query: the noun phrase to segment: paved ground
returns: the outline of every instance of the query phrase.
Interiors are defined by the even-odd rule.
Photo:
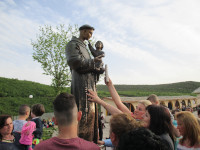
[[[103,139],[109,138],[109,134],[110,128],[109,123],[105,123],[105,127],[103,129]]]

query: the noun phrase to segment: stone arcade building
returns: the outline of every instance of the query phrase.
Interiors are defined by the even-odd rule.
[[[196,96],[198,97],[192,96],[158,96],[159,101],[161,105],[163,105],[167,106],[170,110],[181,109],[184,107],[189,107],[196,108],[199,104],[200,106],[200,95]],[[121,97],[122,102],[133,112],[136,108],[137,105],[140,100],[145,100],[148,98],[146,97]],[[114,106],[116,106],[115,105],[111,97],[107,97],[102,99],[104,100],[104,101]],[[110,118],[110,114],[103,108],[105,107],[101,107],[101,111],[105,114],[106,118],[106,121],[109,121]],[[199,95],[200,93],[200,87],[199,89]],[[196,92],[195,94],[197,94]]]

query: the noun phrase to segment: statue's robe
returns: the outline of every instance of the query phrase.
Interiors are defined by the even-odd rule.
[[[87,97],[86,95],[85,88],[95,90],[95,74],[93,73],[95,68],[95,64],[94,59],[92,59],[87,49],[85,44],[79,39],[75,37],[72,37],[71,41],[66,45],[66,54],[67,62],[70,67],[72,75],[71,90],[71,92],[75,97],[78,109],[78,110],[82,111],[82,118],[80,122],[79,123],[79,137],[83,138],[89,141],[93,141],[93,137],[95,142],[97,142],[98,133],[97,118],[97,110],[95,115],[95,108],[96,106],[94,102],[91,102],[87,101]],[[87,113],[87,109],[88,107],[88,111]]]

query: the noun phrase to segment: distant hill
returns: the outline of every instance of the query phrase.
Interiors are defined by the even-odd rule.
[[[11,79],[0,77],[0,114],[4,114],[17,115],[19,106],[23,104],[26,104],[30,106],[37,103],[41,103],[45,106],[46,112],[52,112],[53,110],[52,102],[56,96],[54,89],[50,86],[34,82],[15,79]],[[116,88],[120,96],[131,96],[129,97],[138,96],[147,96],[151,94],[155,94],[159,96],[168,96],[191,95],[195,95],[191,93],[200,86],[200,82],[186,81],[188,82],[182,82],[169,84],[151,85],[115,85]],[[104,85],[97,85],[98,95],[101,97],[105,97],[110,96],[110,95],[106,86]],[[69,93],[71,88],[67,88],[63,90]],[[29,98],[29,95],[33,95],[32,99]]]
[[[191,93],[193,92],[193,91],[199,87],[200,87],[200,82],[187,81],[185,82],[181,82],[168,84],[150,85],[115,85],[115,87],[118,92],[121,96],[147,96],[154,93],[160,96],[167,96],[186,95],[196,95]],[[106,86],[107,85],[98,85],[97,87],[98,91],[102,94],[103,93],[107,94],[108,90]]]
[[[0,77],[0,97],[29,97],[27,96],[32,95],[35,97],[53,97],[56,95],[54,90],[53,87],[46,85],[34,82],[15,79],[12,79]],[[135,93],[142,93],[140,92],[147,93],[158,93],[158,95],[162,95],[163,92],[165,96],[168,93],[190,94],[196,89],[200,86],[200,82],[187,81],[185,82],[181,82],[168,84],[150,85],[115,85],[116,90],[123,95],[124,92],[131,96],[131,93],[133,93],[132,97],[133,96],[140,96],[140,94],[138,95]],[[97,89],[100,94],[105,93],[105,97],[107,95],[108,90],[106,86],[107,85],[97,85]],[[65,91],[69,92],[71,88],[66,88]]]
[[[56,95],[56,94],[53,87],[46,85],[34,82],[22,80],[14,79],[12,79],[0,77],[0,97],[28,97],[29,95],[33,95],[35,97],[51,97]]]

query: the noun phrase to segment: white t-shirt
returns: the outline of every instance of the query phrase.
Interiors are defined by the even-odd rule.
[[[22,128],[25,123],[27,123],[27,121],[23,120],[17,120],[13,121],[13,123],[14,128],[13,132],[21,132]]]

